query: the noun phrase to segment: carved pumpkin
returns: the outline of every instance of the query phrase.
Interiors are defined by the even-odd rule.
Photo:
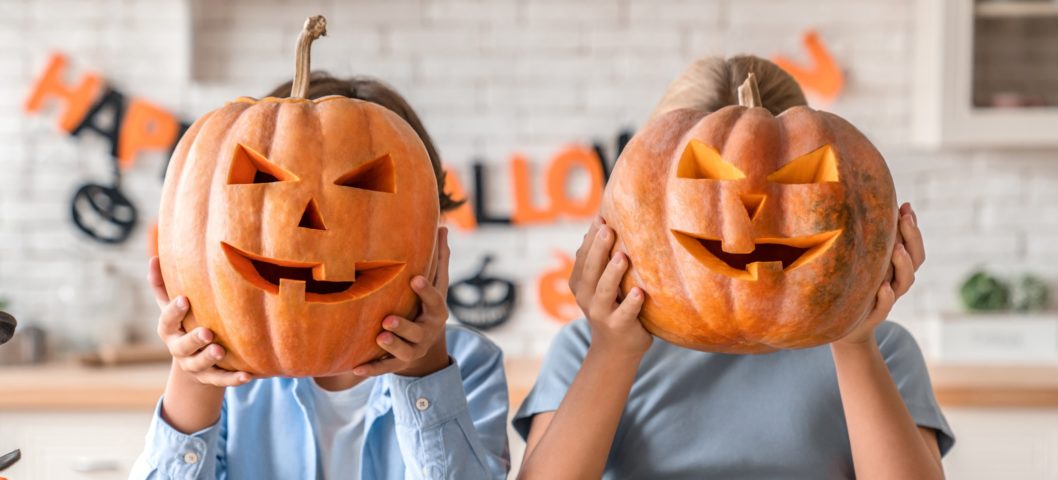
[[[415,274],[429,274],[433,263],[439,208],[436,180],[425,147],[412,128],[392,112],[375,104],[337,96],[306,100],[308,66],[306,32],[322,33],[322,19],[308,21],[299,46],[299,66],[291,98],[240,98],[200,118],[181,139],[168,168],[161,201],[158,240],[162,271],[170,296],[185,294],[193,307],[183,326],[189,331],[199,325],[210,328],[229,353],[220,366],[261,375],[307,376],[347,371],[384,353],[374,342],[386,314],[414,316],[418,299],[408,284]]]
[[[622,284],[625,292],[638,285],[647,295],[640,319],[650,332],[672,343],[697,350],[731,353],[764,353],[778,349],[812,347],[839,339],[865,319],[889,266],[898,215],[893,183],[883,157],[855,126],[833,114],[798,106],[775,116],[764,108],[736,105],[711,113],[677,109],[653,120],[633,138],[617,162],[603,199],[602,214],[617,235],[615,250],[626,252],[632,265]]]

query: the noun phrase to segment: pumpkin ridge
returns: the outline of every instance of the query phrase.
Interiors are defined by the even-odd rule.
[[[225,358],[218,364],[225,368],[246,363],[239,353],[233,352],[229,342],[231,337],[226,325],[222,322],[209,322],[208,327],[213,331],[215,338],[225,343],[217,342],[226,350]],[[244,106],[236,105],[232,107],[226,106],[210,113],[210,118],[203,126],[203,130],[210,132],[217,131],[213,123],[236,122],[251,106]],[[204,249],[196,260],[203,263],[202,268],[211,273],[205,275],[209,291],[213,292],[217,290],[214,276],[210,270],[208,236],[201,245]],[[208,147],[200,144],[203,138],[197,135],[188,155],[194,155],[193,162],[197,163],[207,161],[195,150],[208,149]],[[211,144],[219,141],[222,146],[230,141],[231,131],[227,129],[221,129],[224,133],[216,138],[206,138]],[[205,189],[203,202],[209,209],[215,198],[212,183],[209,188]],[[215,114],[229,109],[230,108],[238,108],[231,119],[223,118]],[[210,297],[202,300],[208,300],[211,310],[216,311],[216,298]],[[179,185],[186,185],[188,181],[187,177],[181,176]],[[196,169],[190,167],[185,171],[192,176]],[[206,230],[210,229],[207,217],[206,222]],[[178,190],[174,195],[179,196],[180,192]]]
[[[728,327],[722,326],[716,329],[715,324],[728,322],[732,319],[718,319],[712,315],[708,315],[708,307],[700,302],[699,297],[689,290],[691,282],[688,276],[693,272],[686,272],[675,264],[671,270],[680,278],[677,283],[682,291],[682,298],[688,299],[688,314],[692,313],[700,319],[713,327],[712,334],[723,338],[729,342],[739,340],[727,334]],[[682,248],[679,238],[675,234],[670,225],[662,237],[666,239],[667,258],[675,258],[677,248]],[[679,158],[670,158],[669,177],[674,176],[677,172],[683,152],[678,146],[672,149],[673,152],[679,152]],[[685,145],[692,141],[697,140],[694,127],[676,140],[677,145]],[[669,202],[664,199],[659,199],[661,218],[669,218]],[[724,289],[725,291],[716,295],[724,297],[728,306],[733,304],[732,292],[728,289]],[[691,121],[691,125],[695,125],[703,119],[704,115],[695,115]],[[655,325],[654,330],[669,335],[667,331]],[[678,336],[671,335],[671,341],[678,344]],[[723,147],[711,146],[719,151],[723,152]],[[670,338],[653,332],[652,333],[668,340]]]
[[[223,362],[233,370],[246,370],[256,372],[273,370],[260,365],[260,359],[248,356],[229,347],[225,346],[226,353]],[[262,104],[253,103],[242,109],[236,117],[232,119],[231,128],[227,128],[219,145],[232,145],[235,141],[234,137],[236,132],[241,132],[247,119],[247,113],[262,108]],[[209,284],[209,292],[223,292],[218,287],[216,280],[219,276],[215,269],[221,263],[209,262],[207,269],[210,274],[206,276]],[[222,332],[222,338],[233,341],[232,334],[226,321],[217,321],[216,325]],[[226,162],[217,161],[215,168],[216,174],[226,178],[222,167]],[[208,211],[218,211],[213,205],[213,188],[209,189]],[[262,153],[267,158],[271,158],[273,144],[269,143]],[[265,123],[274,130],[274,122]],[[267,307],[261,303],[260,311],[265,311]],[[269,131],[266,137],[270,140],[273,132]],[[223,182],[220,188],[227,188],[227,183]],[[272,341],[271,335],[269,331],[268,342]],[[260,211],[262,205],[257,205],[257,210]],[[278,107],[272,110],[279,111]],[[225,154],[223,149],[220,154]],[[232,357],[230,362],[228,356]],[[277,364],[272,362],[272,366]]]
[[[276,106],[272,107],[272,118],[263,124],[269,129],[263,137],[269,139],[266,155],[270,158],[273,153],[273,149],[276,139],[276,133],[282,112],[288,103],[294,105],[299,103],[300,98],[291,98],[292,101],[278,102]],[[273,331],[273,327],[279,326],[275,323],[270,323],[268,328],[261,329],[265,334],[267,344],[275,344],[277,338],[282,338],[282,335],[277,335],[277,332]],[[269,356],[270,368],[277,370],[283,367],[282,363],[277,351],[273,350]],[[269,301],[275,301],[266,295],[259,296],[260,312],[267,312],[269,307]],[[265,207],[265,195],[259,196],[259,203],[257,207],[257,212],[263,212]]]
[[[727,317],[716,315],[708,305],[695,301],[695,312],[707,322],[712,328],[712,334],[720,336],[735,344],[744,344],[747,340],[739,328],[733,329],[728,325],[732,323],[739,324],[738,313],[734,308],[737,303],[734,290],[729,287],[721,289],[722,293],[718,295],[723,301],[725,306],[724,310],[729,313]],[[723,156],[728,147],[727,142],[732,132],[736,130],[751,108],[739,105],[722,108],[719,112],[731,120],[710,123],[710,128],[714,128],[718,122],[721,128],[717,137],[721,139],[722,143],[713,147]],[[681,271],[681,283],[686,291],[688,283],[682,274],[682,269],[676,269]],[[689,136],[694,135],[696,130],[693,126],[689,131]],[[671,232],[669,236],[679,242],[679,238]],[[696,300],[697,296],[687,292],[688,297]],[[722,217],[727,215],[723,209],[719,209]],[[708,116],[700,117],[699,122],[704,121]],[[720,191],[720,197],[723,198],[724,192]]]

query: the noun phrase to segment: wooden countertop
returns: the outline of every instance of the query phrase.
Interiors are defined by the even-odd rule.
[[[73,364],[50,364],[35,366],[0,367],[0,411],[23,410],[39,411],[62,410],[95,411],[150,410],[154,407],[164,389],[169,369],[168,363],[146,365],[91,368]],[[539,359],[517,359],[505,361],[508,378],[510,399],[514,405],[519,405],[531,389],[539,368]]]
[[[169,367],[167,363],[150,365],[101,368],[89,368],[73,365],[53,365],[18,367],[0,367],[0,410],[74,410],[81,411],[148,410],[152,408],[163,391]],[[1009,407],[1058,408],[1058,366],[1000,366],[932,365],[930,372],[937,398],[945,407]],[[506,364],[512,410],[521,404],[531,388],[539,368],[539,359],[507,359]]]
[[[941,365],[931,367],[930,372],[934,390],[939,403],[946,407],[1020,407],[1058,408],[1058,365],[995,366]]]

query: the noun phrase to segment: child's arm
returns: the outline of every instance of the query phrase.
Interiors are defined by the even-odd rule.
[[[160,468],[168,472],[178,471],[190,478],[200,478],[204,473],[217,470],[220,433],[217,424],[221,416],[225,387],[243,385],[252,378],[248,373],[222,370],[215,365],[226,353],[222,346],[211,343],[214,337],[211,331],[201,327],[189,332],[183,331],[182,322],[190,307],[188,298],[181,296],[170,302],[161,274],[158,258],[150,259],[149,278],[158,304],[162,311],[159,317],[158,334],[166,344],[173,358],[170,374],[162,400],[148,436],[148,444],[133,470],[133,478],[155,478]]]
[[[916,224],[915,216],[909,205],[905,204],[901,209],[899,228],[903,241],[897,243],[893,255],[894,276],[892,281],[885,281],[878,292],[875,305],[864,324],[844,338],[832,344],[832,350],[840,393],[847,423],[856,477],[862,479],[902,478],[929,479],[943,479],[944,475],[936,431],[916,425],[895,384],[875,338],[874,328],[885,319],[897,298],[907,292],[914,280],[914,273],[925,257],[921,234]]]
[[[461,346],[460,364],[450,358],[446,345],[446,333],[449,248],[447,244],[447,229],[442,227],[438,232],[437,270],[432,283],[420,275],[412,279],[412,288],[421,300],[422,312],[415,320],[390,315],[383,322],[384,331],[375,340],[391,357],[355,367],[352,372],[361,376],[386,375],[392,397],[398,445],[410,478],[505,479],[509,470],[509,456],[506,425],[508,408],[507,389],[501,350],[483,340]]]
[[[651,345],[652,337],[642,326],[637,317],[643,302],[643,293],[635,287],[623,301],[617,303],[621,279],[628,267],[627,257],[619,253],[610,258],[610,252],[615,240],[613,231],[598,219],[588,231],[578,252],[570,284],[579,305],[586,314],[591,328],[591,344],[580,369],[556,412],[536,414],[532,421],[520,478],[563,479],[599,478],[603,473],[616,430],[641,359]]]
[[[219,420],[225,387],[246,384],[252,377],[247,372],[233,372],[221,369],[215,365],[227,354],[222,346],[211,343],[214,335],[208,328],[200,327],[190,332],[183,331],[182,322],[190,307],[188,299],[182,295],[170,302],[161,274],[157,257],[150,259],[149,280],[153,288],[157,303],[162,310],[158,324],[158,334],[166,344],[173,358],[171,371],[162,402],[162,417],[175,429],[186,434],[196,432],[216,423]]]

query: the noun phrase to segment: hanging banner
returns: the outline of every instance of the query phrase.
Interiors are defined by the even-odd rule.
[[[121,172],[129,169],[141,153],[156,151],[171,152],[182,134],[190,125],[155,104],[137,97],[130,97],[106,83],[94,72],[83,72],[75,82],[67,83],[69,61],[62,53],[52,53],[42,75],[33,86],[24,104],[26,114],[37,114],[49,104],[57,104],[59,109],[58,129],[76,138],[88,132],[104,138],[110,145],[109,153],[114,163],[110,181],[102,183],[88,182],[78,187],[71,200],[71,219],[76,227],[89,238],[107,244],[117,244],[126,241],[137,224],[138,211],[121,189]]]
[[[808,30],[802,36],[802,41],[811,61],[811,65],[799,65],[787,57],[778,54],[772,59],[775,63],[789,73],[800,85],[807,92],[817,95],[822,101],[833,102],[841,93],[844,86],[844,76],[835,59],[829,52],[823,41],[814,30]]]

